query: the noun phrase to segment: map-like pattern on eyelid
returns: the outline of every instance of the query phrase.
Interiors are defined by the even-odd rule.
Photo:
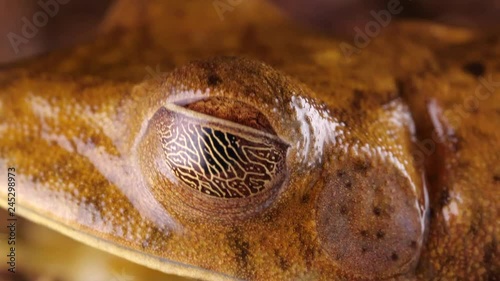
[[[276,140],[262,137],[260,142],[254,141],[237,134],[230,133],[219,128],[215,128],[209,123],[204,124],[197,120],[169,111],[163,121],[158,124],[158,130],[165,155],[166,163],[177,179],[188,186],[205,194],[222,198],[240,198],[253,196],[266,190],[272,186],[271,182],[285,167],[283,160],[286,154],[287,145]]]

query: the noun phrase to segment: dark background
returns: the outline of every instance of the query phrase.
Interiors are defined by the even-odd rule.
[[[87,40],[93,36],[100,28],[101,21],[118,1],[126,1],[138,6],[148,0],[71,0],[66,4],[61,6],[59,13],[48,21],[47,25],[40,29],[35,37],[29,40],[29,44],[23,44],[18,53],[15,52],[7,36],[11,32],[20,33],[23,23],[21,19],[25,17],[31,20],[33,16],[40,8],[36,0],[0,0],[0,63],[12,61],[43,52]],[[378,11],[387,7],[388,0],[269,0],[297,20],[336,36],[352,36],[354,26],[362,26],[368,21],[374,19],[369,11]],[[454,25],[466,26],[480,30],[500,30],[500,0],[485,0],[481,1],[473,0],[398,0],[404,8],[397,18],[422,18]],[[40,0],[46,2],[51,0]]]

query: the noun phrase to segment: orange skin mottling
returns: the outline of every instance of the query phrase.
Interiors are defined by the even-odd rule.
[[[471,31],[423,23],[393,23],[361,51],[346,57],[339,48],[341,41],[295,25],[271,5],[262,1],[244,1],[221,21],[210,1],[149,1],[141,9],[123,10],[130,22],[111,19],[106,23],[111,31],[90,43],[2,68],[0,75],[0,181],[7,182],[7,167],[16,167],[19,214],[90,245],[164,272],[211,280],[233,279],[260,280],[362,280],[370,279],[425,280],[457,279],[486,280],[500,275],[497,249],[500,169],[500,36],[481,37]],[[255,199],[255,207],[238,217],[217,216],[217,212],[201,214],[189,207],[169,208],[180,203],[160,192],[182,186],[159,169],[161,158],[155,137],[148,128],[158,109],[169,104],[189,103],[212,97],[235,100],[254,108],[266,117],[276,136],[289,145],[286,160],[286,178],[268,202]],[[484,65],[484,73],[473,73],[467,65],[472,62]],[[236,107],[229,107],[222,116],[237,116]],[[1,189],[1,206],[7,209],[6,190]],[[475,95],[478,85],[486,87]]]

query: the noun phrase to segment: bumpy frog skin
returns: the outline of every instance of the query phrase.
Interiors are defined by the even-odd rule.
[[[211,280],[236,279],[258,280],[465,279],[486,280],[498,276],[498,206],[500,174],[499,121],[500,37],[476,39],[472,32],[426,24],[422,26],[393,23],[385,34],[348,58],[338,49],[339,41],[295,26],[268,4],[258,1],[245,2],[221,21],[209,1],[149,1],[137,27],[121,27],[92,43],[5,68],[0,75],[0,180],[5,183],[7,167],[16,167],[18,213],[88,244],[164,272]],[[7,208],[6,190],[2,188],[0,204]],[[145,79],[146,69],[162,70]],[[457,117],[457,105],[464,113]]]

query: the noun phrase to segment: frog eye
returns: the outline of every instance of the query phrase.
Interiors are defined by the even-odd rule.
[[[256,109],[244,103],[221,98],[212,98],[185,105],[168,104],[158,109],[151,119],[141,146],[141,166],[149,181],[149,185],[154,195],[166,209],[181,216],[201,217],[223,221],[229,218],[242,218],[255,213],[266,207],[278,193],[286,175],[286,153],[289,146],[278,137],[265,116]]]
[[[396,168],[386,163],[373,164],[360,167],[359,163],[349,160],[339,164],[337,170],[326,178],[327,183],[318,200],[317,225],[320,240],[324,249],[339,267],[350,275],[366,278],[382,279],[404,273],[416,265],[423,239],[425,226],[425,208],[421,198],[415,192],[416,188],[411,181]]]

